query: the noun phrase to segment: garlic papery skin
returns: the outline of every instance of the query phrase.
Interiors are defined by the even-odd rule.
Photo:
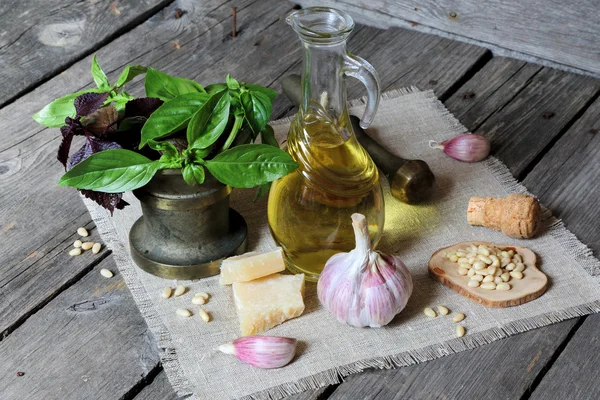
[[[231,354],[243,362],[259,368],[278,368],[286,365],[295,357],[297,340],[292,338],[269,336],[249,336],[239,338],[230,343],[219,346],[218,350],[226,354]]]
[[[449,156],[460,161],[467,162],[477,162],[486,158],[490,152],[490,142],[488,138],[482,135],[476,134],[463,134],[445,141],[440,144],[434,141],[429,142],[430,147],[443,150]]]
[[[396,256],[383,254],[373,250],[369,234],[366,217],[360,213],[351,215],[356,241],[356,248],[348,253],[338,253],[331,257],[327,262],[319,278],[317,285],[317,291],[319,299],[324,307],[339,321],[357,327],[380,327],[389,323],[406,305],[413,289],[413,282],[410,273],[402,261]]]

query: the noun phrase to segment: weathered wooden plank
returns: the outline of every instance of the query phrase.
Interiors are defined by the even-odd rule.
[[[176,400],[179,398],[169,382],[165,372],[161,371],[152,381],[151,383],[144,387],[142,391],[135,396],[134,400]]]
[[[26,0],[17,2],[5,1],[0,4],[0,84],[0,107],[23,92],[33,87],[42,80],[53,76],[90,52],[118,36],[123,32],[140,23],[168,4],[173,0],[125,0],[114,2],[109,0],[97,1]]]
[[[600,101],[598,99],[553,147],[527,176],[525,184],[540,187],[536,193],[544,204],[551,208],[555,215],[562,218],[568,228],[593,249],[597,257],[600,253],[600,239],[598,235],[598,227],[600,223],[600,212],[598,205],[600,190],[596,184],[600,179],[600,160],[598,156],[600,149]],[[600,398],[600,388],[597,383],[597,372],[600,367],[600,360],[592,355],[600,353],[600,338],[597,333],[600,329],[600,315],[588,316],[533,392],[531,399],[563,398],[576,399]]]
[[[358,3],[351,0],[295,0],[303,6],[330,6],[347,11],[362,23],[378,27],[395,26],[436,34],[467,42],[489,47],[496,53],[508,55],[529,61],[539,58],[559,67],[588,71],[598,76],[600,72],[600,47],[597,40],[598,30],[589,28],[598,26],[600,20],[595,3],[579,2],[575,5],[553,0],[537,0],[524,2],[516,0],[489,3],[485,3],[475,0],[426,0],[416,1],[397,0],[393,1],[379,0]]]
[[[58,296],[39,312],[30,317],[22,326],[0,343],[0,384],[3,400],[63,398],[68,399],[109,399],[122,398],[151,371],[156,367],[159,361],[157,345],[135,305],[130,294],[116,268],[113,260],[111,256],[96,267],[81,280]],[[109,268],[115,272],[115,277],[106,280],[99,273],[100,268]],[[24,376],[18,376],[16,372],[23,372]]]
[[[468,127],[492,137],[496,144],[511,140],[520,141],[527,139],[534,147],[516,146],[509,158],[506,152],[496,152],[509,167],[522,164],[521,171],[543,150],[544,145],[535,144],[536,140],[547,143],[560,132],[596,94],[598,82],[592,79],[545,68],[538,72],[539,67],[531,67],[518,61],[493,58],[447,101],[452,112],[461,118],[465,118]],[[372,398],[388,399],[395,398],[486,398],[490,397],[519,398],[534,381],[537,375],[552,358],[553,354],[563,341],[567,339],[577,320],[572,320],[519,335],[473,350],[423,364],[392,371],[372,371],[349,378],[335,390],[331,398]],[[555,110],[556,116],[545,121],[553,121],[545,125],[544,131],[537,128],[537,117],[549,110]],[[534,194],[553,183],[548,182],[546,186],[535,185],[531,181],[525,183]],[[589,87],[585,96],[579,97],[585,83]],[[542,137],[546,131],[551,138]],[[475,97],[469,96],[469,92],[475,93]]]

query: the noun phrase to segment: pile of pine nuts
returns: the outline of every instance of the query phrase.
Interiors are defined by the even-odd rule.
[[[511,286],[508,282],[513,278],[519,280],[524,277],[523,272],[526,268],[523,262],[522,256],[511,249],[509,250],[482,245],[476,246],[472,244],[466,248],[447,252],[445,257],[452,262],[457,263],[458,267],[458,274],[462,276],[467,276],[469,280],[467,285],[472,288],[479,288],[487,290],[510,290]]]
[[[168,299],[172,296],[179,297],[186,293],[187,289],[184,285],[178,284],[174,290],[170,287],[165,287],[161,292],[161,297],[164,299]],[[193,297],[191,302],[195,305],[202,305],[206,303],[210,297],[209,293],[203,292],[197,292]],[[210,314],[205,310],[199,307],[197,314],[204,322],[208,323],[211,319]],[[177,308],[175,313],[179,316],[184,317],[190,317],[194,314],[189,309],[183,308]]]

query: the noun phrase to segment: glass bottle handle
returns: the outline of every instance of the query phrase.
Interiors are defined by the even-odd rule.
[[[368,128],[372,122],[378,107],[381,94],[381,87],[378,75],[373,66],[365,60],[360,57],[347,53],[344,55],[344,71],[345,75],[355,78],[362,82],[365,86],[367,90],[367,102],[363,116],[360,122],[360,126],[364,129]]]

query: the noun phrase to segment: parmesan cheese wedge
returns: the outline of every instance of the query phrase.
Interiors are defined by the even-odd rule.
[[[288,320],[301,315],[305,307],[303,300],[304,288],[304,274],[290,275],[273,274],[250,282],[233,282],[233,293],[238,316],[240,321],[241,332],[243,336],[255,335],[266,331]]]
[[[223,261],[221,265],[220,282],[221,285],[227,285],[236,282],[247,282],[285,270],[285,265],[283,257],[283,252],[281,248],[265,253],[255,252],[251,252],[238,256],[231,257]]]

